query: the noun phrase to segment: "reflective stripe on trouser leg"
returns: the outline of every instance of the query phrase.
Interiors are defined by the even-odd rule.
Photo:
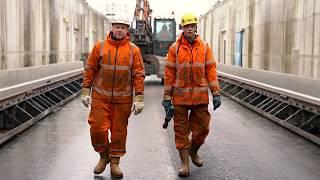
[[[189,133],[190,135],[190,122],[188,118],[188,106],[185,106],[178,105],[174,106],[175,110],[174,119],[174,124],[175,138],[176,148],[179,149],[184,149],[190,146]]]
[[[190,118],[191,126],[192,138],[192,142],[196,144],[201,145],[204,143],[205,139],[209,132],[210,117],[210,113],[208,111],[208,105],[206,104],[204,105],[200,105],[190,106],[191,108]]]
[[[89,116],[88,122],[90,126],[90,133],[92,145],[95,151],[100,152],[107,150],[109,144],[108,137],[108,130],[110,129],[111,125],[110,119],[111,111],[111,105],[100,100],[94,99],[93,98],[92,103],[91,110]]]
[[[126,145],[127,131],[128,119],[131,113],[131,109],[132,105],[131,103],[129,104],[112,104],[113,107],[111,119],[111,136],[110,151],[111,157],[118,157],[123,156],[126,152]]]

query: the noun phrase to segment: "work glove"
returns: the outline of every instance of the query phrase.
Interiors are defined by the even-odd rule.
[[[220,108],[221,102],[221,100],[220,95],[214,95],[213,98],[213,110],[216,110],[219,106]]]
[[[144,108],[144,104],[143,102],[144,96],[142,95],[136,95],[133,99],[133,107],[134,115],[136,115],[142,112],[143,108]]]
[[[84,105],[85,105],[88,109],[91,103],[90,90],[90,88],[82,88],[81,95],[81,100]]]
[[[162,106],[164,107],[166,114],[170,108],[174,108],[173,107],[171,100],[165,100],[165,98],[162,102]]]
[[[165,129],[167,128],[169,123],[173,117],[174,115],[174,108],[171,102],[171,100],[165,100],[165,98],[162,102],[162,106],[164,107],[166,114],[165,118],[165,122],[163,124],[163,128]]]

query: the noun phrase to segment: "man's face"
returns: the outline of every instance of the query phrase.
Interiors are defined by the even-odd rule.
[[[112,29],[113,35],[116,39],[124,39],[128,31],[128,26],[124,24],[118,24],[116,23],[112,25]]]
[[[194,37],[197,27],[197,24],[188,24],[182,27],[185,37],[186,36],[187,37]]]

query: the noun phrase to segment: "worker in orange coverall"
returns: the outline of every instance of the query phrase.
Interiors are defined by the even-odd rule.
[[[181,24],[183,32],[176,42],[172,44],[169,50],[165,69],[164,84],[164,95],[162,104],[167,112],[169,108],[174,108],[174,121],[175,141],[176,147],[178,150],[182,165],[178,175],[182,177],[189,176],[189,155],[194,164],[200,168],[203,164],[203,160],[201,160],[198,154],[198,151],[202,144],[204,144],[205,139],[209,132],[210,114],[208,111],[209,98],[208,93],[208,89],[210,89],[213,99],[213,104],[214,110],[221,105],[220,94],[220,88],[218,82],[216,68],[216,62],[213,57],[210,48],[207,43],[203,42],[196,33],[198,21],[197,17],[190,13],[186,13],[181,19]],[[189,137],[190,133],[192,133],[192,137],[190,141]]]
[[[110,162],[111,177],[123,177],[123,173],[119,168],[120,157],[126,153],[126,143],[128,119],[133,110],[135,115],[142,112],[144,105],[143,101],[144,95],[144,84],[145,74],[143,62],[140,50],[136,45],[130,42],[130,37],[128,30],[130,23],[128,19],[119,17],[112,20],[112,30],[107,36],[105,40],[96,43],[87,61],[83,77],[82,100],[83,104],[88,108],[91,104],[91,109],[88,120],[90,127],[91,140],[94,150],[100,154],[100,159],[94,170],[94,174],[101,174],[105,169],[106,165]],[[109,130],[111,135],[109,143]]]

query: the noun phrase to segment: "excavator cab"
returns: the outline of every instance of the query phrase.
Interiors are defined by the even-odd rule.
[[[162,56],[166,56],[166,55],[168,52],[168,50],[172,43],[176,41],[176,23],[174,18],[154,18],[154,22],[153,41],[153,54],[155,55]]]
[[[151,26],[152,19],[151,18],[151,14],[152,10],[150,9],[149,0],[136,0],[136,5],[133,22],[129,31],[131,35],[131,39],[133,43],[137,45],[140,49],[142,56],[144,64],[145,70],[145,75],[156,75],[163,80],[164,78],[164,69],[166,60],[166,56],[171,45],[176,39],[176,23],[174,18],[154,18],[154,27]]]

